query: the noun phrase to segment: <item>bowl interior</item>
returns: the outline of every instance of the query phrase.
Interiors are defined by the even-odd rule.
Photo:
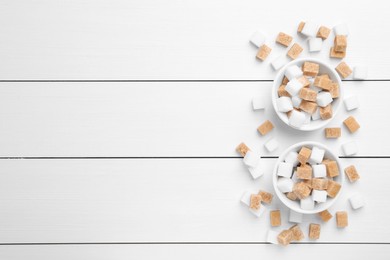
[[[322,203],[316,203],[316,204],[313,210],[307,210],[301,209],[299,201],[293,201],[287,198],[285,194],[280,191],[277,186],[277,182],[278,178],[277,173],[277,168],[280,162],[284,162],[285,158],[289,152],[294,151],[299,152],[300,148],[304,146],[311,148],[314,146],[325,150],[325,154],[324,158],[327,158],[336,161],[340,171],[342,168],[339,159],[334,153],[332,153],[330,149],[320,143],[314,142],[302,142],[293,145],[286,149],[283,153],[278,159],[273,172],[273,186],[278,197],[282,202],[285,205],[289,208],[297,212],[305,214],[312,214],[320,212],[329,208],[339,197],[343,188],[344,180],[344,176],[341,171],[339,175],[332,179],[340,184],[341,184],[341,188],[338,194],[333,198],[328,197],[326,202]]]
[[[272,95],[272,101],[275,111],[278,116],[284,123],[293,128],[304,131],[312,131],[323,127],[327,124],[334,118],[338,111],[340,106],[342,95],[342,82],[339,76],[335,70],[327,64],[322,61],[315,59],[306,58],[304,59],[298,59],[291,62],[286,65],[280,70],[275,79],[273,84]],[[320,65],[319,74],[328,74],[332,80],[338,83],[340,87],[340,97],[335,99],[332,104],[333,110],[333,117],[327,120],[319,120],[311,121],[310,124],[304,125],[300,128],[296,128],[288,124],[288,118],[286,113],[279,112],[276,105],[276,100],[278,97],[278,92],[277,94],[278,89],[282,82],[285,72],[287,68],[293,65],[296,65],[300,68],[305,61],[317,63]]]

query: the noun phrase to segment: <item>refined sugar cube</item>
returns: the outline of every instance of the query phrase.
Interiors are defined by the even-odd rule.
[[[326,177],[326,166],[323,164],[320,164],[316,165],[312,165],[313,173],[314,177],[317,178]]]
[[[328,92],[320,92],[317,96],[317,102],[318,106],[323,107],[325,107],[330,104],[333,100],[330,93]]]
[[[237,147],[236,150],[240,155],[244,157],[248,151],[250,151],[249,147],[244,143],[240,143]]]
[[[336,52],[334,47],[332,47],[330,48],[330,52],[329,56],[332,58],[336,58],[341,59],[345,57],[346,55],[346,51],[344,52]]]
[[[300,241],[304,239],[304,235],[302,231],[298,225],[296,224],[289,228],[290,231],[292,231],[292,240],[295,241]]]
[[[289,214],[289,222],[296,223],[302,223],[303,219],[303,214],[301,213],[296,212],[290,209]]]
[[[264,174],[264,170],[262,165],[261,163],[257,163],[259,164],[255,167],[248,167],[248,169],[253,179],[256,179],[260,177]]]
[[[288,47],[292,41],[294,39],[289,35],[285,33],[281,32],[280,32],[277,37],[276,39],[276,43],[278,43],[286,47]]]
[[[316,36],[324,40],[327,39],[331,31],[332,30],[324,26],[321,26],[318,31]]]
[[[285,158],[285,162],[287,163],[291,163],[295,168],[297,166],[299,162],[298,159],[298,153],[294,151],[290,151],[292,152],[289,152]]]
[[[262,203],[263,202],[267,204],[270,204],[272,202],[273,196],[271,193],[264,191],[260,190],[258,194],[261,195],[262,199]]]
[[[252,100],[253,111],[254,110],[261,110],[265,109],[266,101],[265,103],[265,98],[263,97],[254,97]]]
[[[306,198],[300,200],[300,205],[301,209],[308,210],[313,210],[315,205],[314,200],[310,196]]]
[[[317,107],[316,111],[312,114],[312,120],[315,120],[313,121],[318,120],[321,118],[320,113],[320,109]]]
[[[313,190],[312,193],[313,200],[320,203],[326,202],[327,198],[327,191],[323,190]]]
[[[306,22],[303,28],[302,29],[301,33],[304,35],[308,37],[316,37],[316,35],[318,31],[318,26],[315,24],[310,22]]]
[[[274,211],[270,211],[270,223],[272,227],[277,227],[281,225],[281,217],[280,210],[272,210]]]
[[[315,224],[311,223],[309,226],[309,239],[314,240],[315,240],[319,239],[320,235],[321,227],[319,224]]]
[[[284,96],[291,97],[291,96],[285,89],[286,85],[282,85],[280,85],[278,89],[278,95],[279,97]],[[287,84],[289,82],[285,83]]]
[[[306,117],[304,113],[296,110],[292,110],[292,112],[289,118],[289,124],[294,127],[299,128],[303,125],[306,119]]]
[[[243,160],[244,164],[248,166],[249,167],[255,167],[259,164],[260,158],[261,157],[257,154],[251,151],[248,151],[244,157]]]
[[[259,48],[259,49],[256,55],[256,58],[262,61],[263,61],[268,57],[272,50],[273,49],[268,46],[264,44]]]
[[[356,194],[352,195],[349,199],[349,201],[353,209],[357,209],[361,208],[365,206],[365,200],[363,196],[359,194]]]
[[[304,125],[310,124],[311,120],[311,114],[310,114],[306,112],[302,112],[305,114],[305,118]]]
[[[340,212],[336,212],[336,217],[337,227],[342,228],[347,227],[348,225],[348,215],[346,211],[338,211]]]
[[[326,190],[329,197],[333,198],[336,197],[339,192],[341,188],[341,185],[338,183],[329,179],[328,182],[327,190]]]
[[[303,73],[303,74],[307,76],[314,77],[318,75],[319,71],[319,64],[311,62],[304,62],[302,67]]]
[[[351,116],[349,117],[343,121],[344,125],[347,127],[351,134],[352,133],[353,133],[357,131],[360,127],[359,123],[356,120],[353,116]]]
[[[287,112],[292,110],[293,108],[293,106],[291,98],[287,97],[280,97],[276,99],[276,103],[278,110],[278,111],[283,112]]]
[[[344,35],[336,35],[334,41],[334,51],[337,52],[346,52],[347,44],[347,37]]]
[[[254,215],[259,218],[260,217],[263,215],[266,210],[266,207],[265,206],[261,206],[259,210],[256,210],[249,208],[249,211]]]
[[[344,143],[342,146],[343,151],[346,156],[353,155],[357,153],[358,153],[358,147],[356,142],[354,141],[349,141],[351,142]]]
[[[290,82],[293,79],[298,78],[302,76],[303,76],[303,72],[297,65],[293,65],[293,66],[288,67],[285,72],[285,75]]]
[[[278,148],[279,144],[275,138],[271,138],[271,139],[267,141],[264,145],[268,152],[272,152],[276,150]]]
[[[277,175],[283,177],[290,178],[292,174],[293,170],[293,165],[292,163],[282,162],[278,165]]]
[[[291,96],[295,96],[299,94],[300,91],[303,86],[303,85],[298,79],[294,78],[287,83],[285,89]]]
[[[339,138],[341,135],[341,128],[337,127],[335,128],[325,128],[325,137],[329,139]]]
[[[262,33],[257,31],[254,33],[253,34],[250,39],[250,42],[254,45],[259,48],[259,47],[263,45],[266,39],[265,35]]]
[[[326,120],[332,118],[333,114],[332,105],[330,104],[325,107],[321,107],[319,108],[320,110],[320,115],[321,119]]]
[[[241,203],[249,207],[250,205],[250,198],[252,194],[250,191],[246,191],[246,193],[245,191],[241,198]]]
[[[294,184],[293,188],[293,192],[299,200],[300,199],[304,199],[310,196],[311,190],[304,182],[298,182]]]
[[[302,164],[304,165],[309,159],[311,155],[311,149],[310,149],[306,147],[302,147],[298,155],[298,161]]]
[[[279,233],[275,231],[271,230],[268,230],[267,235],[266,242],[273,244],[279,244],[278,240],[277,238]]]
[[[325,210],[318,213],[318,214],[320,217],[324,222],[328,222],[333,216],[332,215],[328,210]]]
[[[352,183],[360,179],[360,176],[357,171],[354,165],[351,165],[347,167],[344,170],[344,171],[348,178],[351,183],[352,181]]]
[[[344,98],[344,104],[347,110],[350,111],[358,108],[359,106],[359,101],[356,95],[351,95],[353,96],[350,96],[346,98]]]
[[[320,38],[310,38],[308,42],[309,42],[309,52],[317,52],[321,51],[322,47],[322,39]]]
[[[355,66],[353,70],[353,79],[362,80],[366,79],[367,77],[367,68],[364,66]]]
[[[309,160],[312,162],[317,163],[321,163],[323,160],[325,154],[325,150],[319,148],[315,146],[312,149],[311,154]]]
[[[303,50],[303,49],[298,43],[294,43],[287,53],[287,56],[294,60],[295,59],[300,55]]]
[[[302,99],[297,96],[293,96],[291,99],[293,106],[293,107],[298,108],[299,108],[300,104],[302,100]]]
[[[315,190],[327,190],[328,186],[328,179],[324,178],[313,178],[311,184],[312,184],[312,188]]]
[[[285,178],[283,177],[278,179],[277,185],[280,191],[284,193],[289,192],[291,192],[293,188],[294,183],[293,182],[290,178]]]
[[[342,62],[335,68],[336,70],[342,78],[347,78],[352,72],[351,68],[344,62]]]
[[[271,62],[271,67],[272,65],[273,69],[277,71],[278,70],[283,67],[287,62],[288,64],[288,60],[286,56],[282,55],[280,55]]]
[[[303,75],[304,76],[299,77],[298,80],[302,83],[303,87],[309,87],[311,85],[311,81],[307,77]]]
[[[251,209],[258,210],[260,209],[261,205],[262,198],[261,195],[257,194],[252,194],[250,198],[250,206],[249,206]]]
[[[348,27],[345,23],[340,24],[336,25],[333,29],[335,33],[335,35],[343,35],[348,36],[349,32]]]
[[[265,135],[271,131],[274,127],[274,126],[271,121],[267,120],[262,124],[257,128],[257,129],[260,134],[264,136]]]
[[[285,246],[289,245],[292,240],[293,236],[293,234],[291,230],[284,230],[280,233],[279,234],[277,238],[278,242],[278,243],[284,246]]]

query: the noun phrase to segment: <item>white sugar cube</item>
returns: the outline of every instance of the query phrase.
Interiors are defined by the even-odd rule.
[[[252,100],[253,111],[254,110],[260,110],[265,109],[266,101],[265,103],[265,98],[263,97],[254,97]]]
[[[274,70],[278,70],[284,66],[284,65],[288,63],[288,58],[287,60],[286,55],[280,55],[271,62],[271,66],[272,66]]]
[[[326,202],[327,198],[327,191],[321,190],[313,190],[312,192],[312,196],[314,201],[317,202],[321,203]]]
[[[343,151],[346,156],[353,155],[357,153],[358,151],[358,147],[356,142],[354,141],[349,141],[351,142],[344,143],[342,146]]]
[[[344,98],[344,104],[347,110],[350,111],[358,108],[359,106],[359,101],[357,96],[355,95],[351,95],[353,96],[350,96],[346,98]]]
[[[319,164],[317,165],[312,165],[313,173],[313,174],[315,178],[319,178],[326,177],[326,166],[323,164]]]
[[[358,209],[365,206],[365,200],[363,196],[359,194],[356,194],[352,195],[349,199],[349,201],[353,209]]]
[[[310,89],[311,89],[317,92],[317,94],[322,91],[322,89],[316,86],[312,85],[311,84]]]
[[[283,178],[279,178],[277,182],[277,186],[281,192],[285,193],[287,192],[291,192],[293,188],[294,183],[293,182],[290,178],[286,178],[282,177]]]
[[[303,111],[302,114],[303,112],[305,116],[305,120],[303,124],[305,125],[310,124],[311,120],[311,115],[308,113]]]
[[[313,119],[314,121],[320,119],[321,118],[320,114],[320,110],[318,107],[314,113],[313,113],[311,117],[312,117],[312,121]]]
[[[309,52],[317,52],[321,51],[322,47],[322,39],[320,38],[311,38],[308,40],[309,46]]]
[[[303,86],[303,85],[298,79],[294,78],[295,79],[290,80],[287,84],[285,88],[285,89],[291,96],[295,96],[299,94],[300,91]]]
[[[289,81],[290,81],[295,78],[299,78],[299,77],[303,76],[303,72],[301,68],[296,65],[291,65],[293,66],[288,67],[285,72],[285,75]]]
[[[298,108],[299,108],[300,105],[302,101],[302,99],[298,97],[300,96],[293,96],[291,99],[293,106],[293,107]]]
[[[301,213],[296,212],[290,209],[289,214],[289,222],[296,223],[302,223],[303,219],[303,214]]]
[[[314,209],[315,202],[314,201],[310,195],[309,197],[300,200],[300,205],[301,209],[307,210],[311,210]]]
[[[278,148],[279,144],[275,138],[271,138],[271,139],[267,141],[264,145],[268,152],[272,152],[276,150]]]
[[[291,98],[284,96],[283,96],[276,99],[276,103],[277,105],[278,111],[283,112],[287,112],[292,110],[293,108],[293,106]]]
[[[278,245],[279,243],[277,238],[279,234],[280,233],[273,230],[268,230],[267,235],[266,242],[273,244],[274,244]]]
[[[289,119],[289,124],[294,127],[299,128],[303,125],[306,119],[305,113],[294,110],[293,109]]]
[[[311,163],[320,163],[322,162],[324,157],[325,151],[324,149],[321,149],[315,146],[314,145],[309,159]]]
[[[288,153],[285,158],[285,162],[288,163],[292,164],[294,168],[295,167],[298,165],[299,162],[298,159],[298,153],[294,151],[292,151]]]
[[[367,68],[364,66],[355,66],[353,70],[353,79],[362,80],[366,79],[367,77]]]
[[[242,196],[240,202],[241,200],[241,203],[249,207],[250,205],[250,200],[251,196],[253,193],[249,191],[246,191]]]
[[[251,35],[250,42],[254,45],[259,48],[260,47],[265,43],[266,38],[264,34],[260,32],[256,31],[252,36]]]
[[[317,102],[318,106],[323,107],[325,107],[330,104],[333,100],[331,95],[330,92],[321,92],[317,94]]]
[[[293,170],[293,165],[292,163],[281,162],[278,166],[277,175],[283,177],[290,178],[292,174]]]
[[[343,35],[348,36],[349,32],[347,24],[344,23],[336,25],[333,29],[336,36],[337,35]]]
[[[295,183],[301,180],[301,178],[300,180],[297,176],[297,172],[295,169],[291,178],[291,180]]]
[[[311,22],[306,22],[301,32],[304,35],[308,37],[316,37],[319,27],[315,24]]]
[[[243,159],[244,164],[248,166],[249,167],[255,167],[259,164],[260,158],[261,157],[257,154],[249,150],[246,154]]]
[[[248,169],[253,179],[256,179],[260,177],[264,174],[264,170],[262,164],[261,165],[260,161],[256,167],[248,167]]]
[[[257,210],[249,208],[249,211],[257,217],[261,217],[266,210],[266,205],[265,207],[262,203],[261,206],[261,207]]]

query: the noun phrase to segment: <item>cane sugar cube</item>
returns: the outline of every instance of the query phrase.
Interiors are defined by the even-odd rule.
[[[315,77],[315,79],[313,85],[320,88],[324,90],[326,90],[330,91],[330,90],[332,86],[332,81],[327,77],[323,75],[321,76],[319,76]]]
[[[332,30],[324,26],[321,26],[318,31],[316,36],[324,40],[327,39],[331,31]]]
[[[326,190],[328,186],[328,179],[322,178],[313,178],[311,183],[312,185],[313,190]]]
[[[322,47],[322,39],[320,38],[311,38],[308,40],[309,46],[309,52],[317,52],[321,51]]]
[[[250,39],[250,42],[254,45],[259,48],[259,47],[263,45],[266,39],[265,35],[262,33],[257,31],[254,33],[253,34]]]
[[[298,153],[294,151],[290,151],[292,152],[289,152],[285,158],[285,162],[288,163],[292,164],[294,168],[295,167],[298,165],[299,162],[298,159]]]
[[[304,35],[308,37],[316,37],[316,35],[318,31],[318,26],[315,24],[310,22],[306,22],[303,28],[302,29],[301,33]]]
[[[293,106],[291,98],[287,97],[281,97],[277,99],[276,100],[276,104],[279,112],[287,112],[293,110]]]
[[[308,210],[313,210],[315,205],[315,203],[311,196],[308,197],[304,199],[300,200],[300,205],[301,209]]]
[[[272,227],[277,227],[281,225],[281,217],[280,210],[272,210],[274,211],[270,211],[270,223]]]
[[[303,86],[303,85],[298,79],[294,78],[287,83],[285,89],[291,96],[295,96],[299,94],[300,91]]]
[[[347,167],[344,170],[344,171],[348,178],[351,183],[352,183],[360,179],[360,176],[357,171],[354,165],[351,165]]]
[[[265,109],[265,101],[264,97],[254,97],[252,100],[253,111],[254,110],[261,110]]]
[[[323,160],[325,154],[325,150],[323,149],[317,148],[319,147],[314,146],[311,153],[309,160],[312,162],[317,163],[321,163]]]
[[[325,107],[331,103],[332,103],[333,100],[330,93],[323,91],[325,92],[320,92],[317,96],[317,102],[318,106],[323,107]]]
[[[336,217],[337,227],[342,228],[347,227],[348,225],[348,215],[346,211],[338,211],[340,212],[336,212]]]
[[[286,197],[291,200],[294,201],[298,199],[298,198],[294,192],[288,192],[287,194],[286,192]]]
[[[247,151],[247,152],[243,159],[244,164],[249,167],[255,167],[259,164],[260,158],[261,157],[257,154],[251,151]]]
[[[245,143],[241,143],[237,146],[236,150],[241,156],[245,157],[246,153],[251,150],[249,148]]]
[[[286,85],[289,81],[287,77],[285,75],[282,80],[282,85]]]
[[[317,92],[309,88],[308,88],[305,87],[300,90],[299,95],[300,98],[305,100],[307,101],[311,101],[316,102],[317,98]]]
[[[339,138],[341,135],[341,128],[337,127],[335,128],[325,128],[325,137],[328,139],[332,139]]]
[[[318,107],[317,103],[309,101],[303,100],[302,100],[300,104],[299,108],[304,111],[311,115],[316,111]]]
[[[280,32],[277,37],[276,39],[276,43],[278,43],[286,47],[288,47],[292,41],[293,39],[294,38],[287,34],[286,33]]]
[[[303,49],[298,43],[294,43],[287,53],[287,56],[294,60],[295,59],[300,55],[303,50]]]
[[[320,217],[324,222],[328,222],[333,216],[332,215],[328,210],[325,210],[318,213],[318,214]]]
[[[344,23],[336,25],[333,29],[334,29],[335,35],[343,35],[348,36],[349,32],[347,25]]]
[[[267,141],[264,145],[268,152],[272,152],[276,150],[279,146],[279,145],[278,141],[274,138],[271,138],[271,139]]]
[[[351,95],[353,96],[350,96],[344,99],[344,104],[347,110],[350,111],[358,108],[359,106],[359,101],[356,95]]]
[[[261,163],[257,163],[259,164],[255,167],[248,167],[248,169],[253,179],[256,179],[260,177],[264,174],[264,170],[262,165]]]
[[[296,65],[293,65],[293,66],[288,67],[285,72],[285,75],[290,82],[293,79],[298,78],[304,75],[303,74],[302,70]]]
[[[288,64],[288,60],[286,56],[284,55],[280,55],[271,62],[271,67],[272,65],[273,69],[277,71],[278,70],[283,67],[287,62]]]
[[[332,118],[333,114],[332,105],[330,104],[324,107],[320,107],[319,110],[320,108],[320,115],[321,119],[326,120]]]
[[[353,209],[357,209],[361,208],[365,206],[365,200],[363,196],[359,194],[356,194],[352,195],[349,199],[349,203],[350,201],[351,206]]]
[[[304,28],[305,24],[306,23],[302,21],[302,22],[299,23],[297,31],[299,33],[301,33],[303,28]]]
[[[285,178],[283,177],[278,179],[277,185],[279,189],[282,193],[292,192],[294,183],[293,182],[290,178]]]
[[[299,183],[295,183],[293,187],[293,192],[299,200],[300,199],[304,199],[310,196],[311,190],[306,184],[302,182],[297,182]]]
[[[312,165],[313,173],[313,174],[315,178],[319,178],[326,177],[326,166],[323,164],[319,164],[317,165]],[[314,152],[314,149],[313,150]]]
[[[250,206],[249,206],[250,208],[255,210],[259,210],[261,206],[262,196],[258,194],[252,194],[250,198]]]
[[[272,50],[273,49],[268,46],[264,44],[262,45],[261,45],[256,55],[256,58],[262,61],[263,61],[268,57]]]
[[[327,176],[331,178],[335,177],[339,175],[339,168],[337,162],[332,160],[329,160],[325,161],[325,160],[322,162],[326,167]]]
[[[291,230],[284,230],[280,233],[279,234],[277,238],[278,242],[278,243],[284,246],[285,246],[289,245],[292,240],[293,236],[293,234]]]
[[[292,163],[281,162],[278,166],[277,175],[283,177],[290,178],[292,174],[293,170],[293,165]]]
[[[300,97],[296,96],[295,96],[291,98],[292,103],[294,108],[299,108],[300,104],[301,104],[302,100]]]
[[[351,68],[344,62],[341,62],[341,63],[337,65],[336,70],[342,78],[347,78],[352,72]]]
[[[342,59],[345,58],[346,54],[346,52],[336,52],[334,47],[332,47],[330,48],[330,52],[329,56],[332,58]]]
[[[327,190],[326,190],[329,197],[334,198],[336,197],[339,192],[341,188],[341,185],[338,183],[332,180],[328,180],[328,183]]]
[[[309,227],[309,239],[314,240],[316,240],[320,238],[320,236],[321,226],[319,224],[315,224],[311,223]]]
[[[295,241],[300,241],[304,239],[304,235],[302,231],[299,226],[299,225],[296,224],[288,229],[292,231],[292,240]]]
[[[287,85],[280,85],[278,89],[278,96],[281,97],[283,96],[290,97],[292,96],[285,90],[286,86]]]
[[[347,46],[347,37],[344,35],[336,35],[334,41],[334,48],[335,52],[346,52]]]
[[[298,81],[301,82],[303,87],[309,87],[311,85],[311,81],[305,76],[302,76],[298,78]]]
[[[312,177],[312,167],[309,165],[303,165],[305,166],[301,166],[297,167],[297,177],[300,179],[310,180]]]
[[[298,212],[296,212],[290,209],[289,214],[289,222],[294,223],[302,223],[303,219],[303,214]]]
[[[353,70],[353,79],[362,80],[366,79],[367,77],[367,68],[364,66],[355,66]]]
[[[331,87],[329,91],[331,95],[332,98],[334,99],[339,97],[340,95],[340,88],[338,83],[334,82],[332,82],[331,85]]]
[[[312,195],[314,201],[319,203],[323,203],[326,202],[327,198],[327,191],[323,190],[313,190]]]
[[[312,119],[313,121],[318,120],[321,118],[320,113],[320,109],[317,107],[316,111],[312,114]]]
[[[344,143],[342,146],[343,151],[346,156],[353,155],[357,153],[358,153],[358,147],[355,141],[349,141],[351,142]]]
[[[304,62],[302,66],[302,70],[304,75],[308,76],[313,77],[317,76],[319,72],[319,64],[311,62]]]
[[[343,121],[344,125],[347,127],[351,134],[352,133],[353,133],[357,131],[360,127],[359,123],[356,120],[353,116],[351,116],[349,117]]]
[[[306,147],[302,147],[298,155],[298,161],[302,164],[304,165],[309,160],[311,153],[311,149],[310,149]]]
[[[268,230],[267,235],[266,242],[273,244],[279,244],[278,240],[277,238],[279,233],[275,231],[271,230]]]
[[[305,114],[296,110],[292,110],[289,119],[289,124],[294,127],[296,128],[300,128],[305,122],[306,118]]]
[[[261,194],[262,200],[262,202],[267,204],[271,204],[273,198],[273,194],[265,191],[260,190],[258,193],[260,196]]]
[[[267,120],[262,124],[257,128],[257,129],[260,134],[264,136],[265,135],[271,131],[274,127],[271,121]]]

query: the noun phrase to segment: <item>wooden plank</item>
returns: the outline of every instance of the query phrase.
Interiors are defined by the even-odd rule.
[[[0,243],[61,243],[108,242],[264,242],[269,228],[268,210],[280,208],[282,212],[282,225],[278,230],[291,226],[287,221],[287,211],[276,198],[263,217],[257,220],[239,201],[244,191],[263,189],[271,191],[271,173],[276,159],[264,159],[266,175],[253,182],[240,159],[180,159],[80,160],[0,160],[0,193]],[[386,183],[388,179],[387,170],[390,166],[390,159],[343,159],[344,166],[355,164],[362,177],[358,183],[351,185],[347,182],[340,198],[331,209],[332,214],[338,210],[347,210],[349,214],[349,227],[345,229],[337,229],[333,218],[329,223],[323,224],[320,242],[390,242],[390,225],[386,218],[389,214],[389,208],[385,206],[390,195]],[[352,211],[346,199],[355,192],[361,192],[367,199],[367,206],[357,211]],[[307,223],[321,223],[316,215],[307,215],[302,228],[307,235]]]
[[[234,149],[242,140],[263,155],[278,155],[286,148],[296,142],[307,140],[314,140],[322,142],[341,155],[340,144],[350,140],[357,140],[360,149],[358,155],[388,155],[390,122],[382,119],[388,117],[387,111],[382,108],[390,94],[387,82],[344,82],[345,96],[356,94],[360,96],[361,108],[348,114],[343,105],[338,115],[328,126],[342,126],[342,138],[335,140],[325,140],[323,130],[302,133],[291,129],[285,125],[276,117],[269,99],[272,82],[251,82],[241,83],[227,82],[189,83],[139,83],[0,83],[0,156],[6,157],[47,156],[73,156],[78,157],[101,156],[152,156],[238,156]],[[352,136],[342,125],[342,121],[349,115],[354,115],[361,124],[361,129]],[[268,118],[276,124],[276,130],[264,137],[259,135],[255,129]],[[268,103],[266,111],[254,112],[251,107],[251,99],[257,95],[262,95]],[[276,137],[281,147],[273,153],[267,153],[262,145],[272,136]]]
[[[121,260],[132,258],[142,259],[154,259],[157,254],[159,259],[166,260],[186,259],[190,260],[202,258],[209,259],[215,259],[222,258],[227,260],[241,258],[251,259],[256,258],[264,258],[268,259],[275,257],[279,257],[288,258],[292,256],[304,260],[316,259],[321,260],[325,260],[329,259],[329,252],[342,253],[343,259],[350,260],[361,259],[362,256],[369,256],[375,259],[386,259],[390,251],[390,245],[296,245],[286,248],[270,245],[81,245],[70,245],[63,246],[0,246],[0,256],[4,259],[20,260],[24,259],[39,260],[49,260],[53,259],[64,260],[72,259],[77,260],[91,259],[100,260],[106,259]]]
[[[374,4],[369,1],[359,1],[354,4],[332,0],[321,6],[321,12],[305,12],[305,6],[313,6],[312,1],[304,0],[299,2],[278,0],[265,3],[257,0],[236,1],[232,0],[198,1],[188,0],[184,1],[132,0],[99,1],[93,0],[80,1],[40,0],[34,1],[25,0],[0,3],[0,33],[2,37],[0,43],[0,79],[273,79],[274,73],[268,64],[275,56],[286,53],[286,49],[279,46],[274,46],[274,38],[280,30],[295,36],[296,40],[306,46],[303,39],[296,36],[295,31],[301,18],[331,27],[343,20],[349,24],[350,32],[347,61],[352,65],[365,64],[370,68],[369,79],[390,79],[389,65],[390,57],[386,40],[389,21],[386,1],[379,1]],[[265,31],[274,50],[269,60],[263,64],[255,60],[256,49],[247,42],[252,33],[257,30]],[[327,57],[332,40],[332,36],[325,44],[323,52],[312,56]],[[383,40],[378,40],[378,32],[382,32]]]

